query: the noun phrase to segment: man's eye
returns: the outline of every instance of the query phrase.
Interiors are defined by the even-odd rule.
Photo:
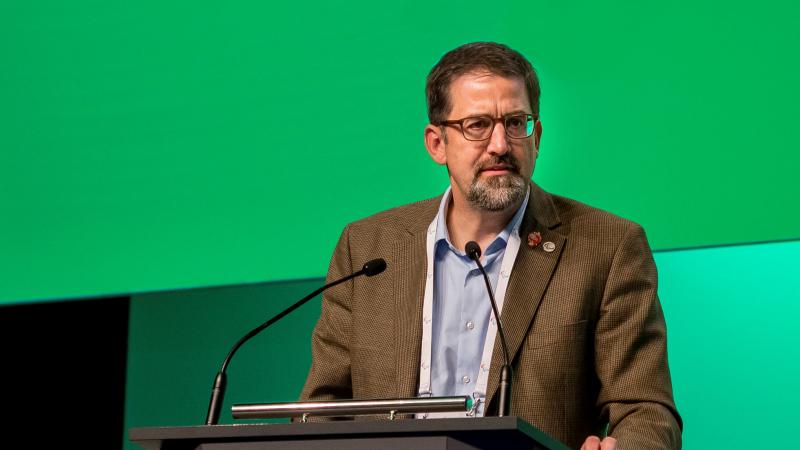
[[[524,126],[526,122],[525,118],[524,118],[520,116],[515,116],[507,118],[507,126],[510,127],[518,128]]]
[[[475,130],[479,130],[487,128],[489,122],[485,120],[476,120],[465,123],[465,125],[468,129]]]

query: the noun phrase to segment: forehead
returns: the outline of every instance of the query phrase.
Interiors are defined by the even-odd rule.
[[[456,77],[450,85],[450,93],[451,115],[460,117],[464,115],[479,114],[500,115],[512,112],[530,112],[530,104],[524,82],[520,77],[506,77],[488,72],[472,72]]]

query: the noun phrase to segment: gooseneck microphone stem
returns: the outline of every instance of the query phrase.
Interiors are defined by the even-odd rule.
[[[489,296],[493,313],[497,324],[497,332],[500,338],[503,353],[504,363],[501,368],[499,385],[498,406],[498,417],[510,416],[511,402],[511,385],[513,373],[510,365],[508,349],[498,309],[487,273],[480,260],[481,254],[481,250],[478,244],[473,241],[469,241],[465,246],[465,250],[469,258],[475,261],[483,276]]]
[[[215,379],[210,400],[206,421],[206,425],[214,425],[218,424],[220,412],[224,398],[227,381],[226,370],[233,356],[236,352],[243,344],[311,299],[318,295],[325,290],[362,275],[372,276],[384,271],[386,267],[386,261],[380,258],[369,261],[358,271],[322,286],[257,327],[252,330],[236,342],[229,352],[222,364],[221,368]]]

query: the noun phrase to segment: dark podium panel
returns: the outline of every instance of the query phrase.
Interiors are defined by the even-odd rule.
[[[317,423],[269,424],[245,424],[206,426],[134,428],[128,433],[131,440],[146,449],[182,450],[187,449],[217,450],[226,449],[290,449],[305,450],[351,449],[362,450],[385,449],[409,450],[461,450],[488,449],[569,450],[568,448],[518,417],[488,417],[476,418],[412,420],[348,421]]]

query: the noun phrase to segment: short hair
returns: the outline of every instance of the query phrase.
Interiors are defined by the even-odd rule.
[[[540,89],[538,77],[531,63],[521,54],[505,45],[492,42],[476,42],[463,45],[446,53],[432,69],[428,75],[426,85],[426,96],[429,122],[433,124],[437,124],[446,119],[452,108],[449,90],[452,83],[457,77],[469,73],[485,71],[497,75],[509,78],[520,78],[525,85],[533,116],[537,118],[539,114],[539,105]]]

